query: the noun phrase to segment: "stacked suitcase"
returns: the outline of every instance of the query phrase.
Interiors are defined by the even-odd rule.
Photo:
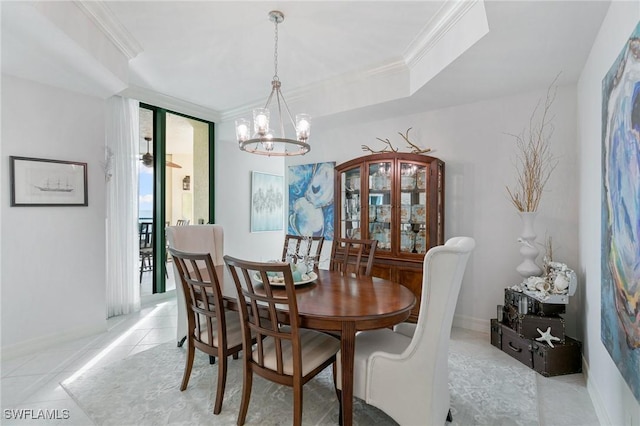
[[[491,344],[533,369],[545,377],[576,373],[581,372],[581,343],[565,335],[565,320],[560,316],[566,312],[566,304],[560,303],[546,303],[526,294],[507,288],[505,292],[504,304],[501,309],[502,315],[501,321],[495,319],[491,319]],[[550,335],[558,339],[552,341],[553,348],[547,342],[535,340],[549,329]]]

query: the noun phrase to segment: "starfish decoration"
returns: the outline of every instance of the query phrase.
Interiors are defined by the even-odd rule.
[[[551,335],[551,327],[548,327],[546,331],[542,332],[538,327],[537,330],[541,336],[535,339],[537,341],[543,341],[547,343],[551,348],[554,348],[552,341],[560,341],[561,339]]]

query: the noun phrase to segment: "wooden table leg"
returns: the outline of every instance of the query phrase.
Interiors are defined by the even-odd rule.
[[[353,406],[353,383],[355,347],[355,338],[356,330],[354,322],[346,321],[342,323],[341,340],[341,367],[342,403],[342,426],[352,426]]]

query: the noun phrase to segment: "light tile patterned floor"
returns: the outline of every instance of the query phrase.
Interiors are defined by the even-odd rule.
[[[72,375],[98,356],[102,356],[91,368],[102,367],[162,343],[176,341],[175,328],[177,311],[175,298],[165,295],[145,296],[145,305],[139,313],[110,319],[108,332],[63,343],[27,356],[1,361],[1,389],[2,425],[94,425],[69,395],[59,386],[59,382]],[[598,421],[586,388],[584,377],[580,374],[547,378],[537,375],[540,426],[583,425],[599,425]],[[482,357],[489,362],[505,362],[504,354],[490,345],[488,334],[454,328],[451,338],[470,355]],[[37,410],[44,410],[59,418],[50,420],[21,420],[11,419],[12,409],[31,409],[33,416],[38,414]]]

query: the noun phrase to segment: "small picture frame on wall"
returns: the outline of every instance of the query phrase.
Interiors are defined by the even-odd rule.
[[[10,156],[11,200],[11,206],[88,206],[87,173],[87,163],[47,159]]]

